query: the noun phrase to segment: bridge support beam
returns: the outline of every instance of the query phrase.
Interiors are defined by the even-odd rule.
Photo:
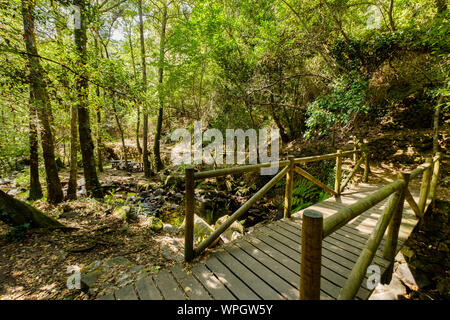
[[[323,214],[317,211],[305,209],[303,213],[302,226],[301,251],[300,279],[299,294],[300,300],[320,300],[320,289],[321,267],[322,245],[323,221]]]

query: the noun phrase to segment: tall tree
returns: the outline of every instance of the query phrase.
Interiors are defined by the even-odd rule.
[[[39,173],[38,150],[38,135],[36,119],[36,111],[32,104],[34,99],[32,95],[33,93],[30,89],[30,97],[29,120],[29,133],[30,155],[30,183],[29,200],[36,200],[42,198],[43,194],[41,185],[39,179]]]
[[[158,171],[162,169],[163,165],[161,160],[160,151],[160,142],[163,119],[164,105],[164,100],[163,79],[164,75],[165,53],[166,29],[167,25],[168,15],[168,8],[166,0],[163,0],[162,5],[161,27],[160,32],[160,46],[159,51],[158,74],[158,85],[159,105],[157,123],[155,131],[155,136],[154,141],[153,152],[155,169]]]
[[[55,159],[54,140],[50,120],[50,112],[51,106],[46,84],[43,78],[44,73],[39,61],[39,57],[36,44],[35,29],[35,1],[22,0],[22,11],[25,45],[28,59],[30,75],[30,89],[34,107],[37,111],[41,127],[41,137],[47,185],[47,198],[50,203],[60,203],[63,199],[63,193],[61,183],[58,174],[58,170]]]
[[[98,178],[95,165],[94,146],[91,133],[89,112],[87,100],[88,96],[88,79],[86,70],[87,56],[87,26],[86,22],[87,18],[87,5],[85,0],[74,0],[73,4],[79,8],[80,15],[75,19],[79,19],[75,24],[74,34],[75,44],[78,56],[78,63],[80,74],[76,81],[76,86],[78,97],[78,120],[79,138],[83,162],[83,167],[86,190],[88,194],[94,197],[103,197],[103,193]]]
[[[145,96],[147,89],[147,82],[146,59],[146,54],[144,38],[144,28],[143,17],[142,0],[138,1],[139,20],[140,42],[141,52],[142,74],[142,87],[143,95]],[[148,109],[147,105],[144,100],[143,117],[143,153],[142,151],[144,173],[145,177],[150,177],[151,171],[149,164],[148,149]]]

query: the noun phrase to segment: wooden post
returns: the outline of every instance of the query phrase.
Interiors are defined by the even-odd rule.
[[[430,188],[430,181],[432,173],[432,158],[427,158],[425,162],[430,164],[430,165],[423,173],[422,181],[420,189],[420,195],[418,205],[420,211],[422,216],[423,216],[425,212],[424,212]]]
[[[408,186],[410,178],[410,173],[405,172],[401,172],[398,176],[399,179],[403,179],[405,183],[404,187],[398,191],[399,193],[399,199],[398,203],[397,208],[394,209],[395,211],[389,224],[384,249],[383,257],[387,260],[391,262],[390,269],[385,272],[385,276],[384,283],[390,283],[392,275],[392,270],[397,249],[398,237],[402,219],[404,205],[406,193]]]
[[[359,159],[358,158],[358,153],[356,152],[358,148],[358,141],[356,136],[353,136],[353,144],[354,142],[353,151],[354,149],[353,160],[355,166],[356,164],[357,163]]]
[[[195,203],[194,180],[194,167],[189,167],[185,169],[185,261],[187,262],[191,261],[194,257],[194,245],[193,241],[194,229],[194,215]]]
[[[336,165],[335,184],[335,191],[339,196],[340,192],[340,188],[342,171],[342,158],[341,154],[342,152],[341,150],[337,150],[338,155],[336,158]]]
[[[295,157],[291,155],[288,156],[289,164],[289,170],[286,176],[285,200],[284,213],[284,218],[290,218],[291,216],[292,200],[294,173],[294,159]]]
[[[321,266],[322,237],[323,229],[323,214],[317,211],[307,209],[303,211],[302,227],[301,250],[300,282],[299,293],[301,300],[320,300],[320,288]]]
[[[363,182],[367,184],[370,170],[370,165],[369,150],[367,145],[364,145],[364,167]]]
[[[433,170],[433,172],[431,182],[429,195],[433,202],[433,206],[434,204],[435,194],[438,180],[440,168],[440,161],[442,154],[439,152],[436,153],[437,158],[434,163]]]

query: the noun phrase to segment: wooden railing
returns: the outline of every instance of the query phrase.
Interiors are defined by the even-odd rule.
[[[418,218],[423,216],[427,207],[427,201],[431,198],[431,203],[434,199],[439,173],[440,162],[442,155],[438,152],[434,158],[428,158],[425,163],[421,165],[411,172],[401,172],[395,181],[379,189],[375,192],[355,203],[341,209],[336,213],[324,219],[320,212],[306,209],[303,214],[302,231],[302,251],[299,294],[301,299],[308,300],[312,299],[318,300],[320,296],[321,251],[323,239],[349,222],[380,202],[389,197],[388,202],[366,244],[365,248],[361,253],[338,297],[343,300],[353,299],[358,291],[365,276],[368,267],[371,263],[386,231],[387,235],[384,247],[383,257],[391,262],[391,267],[387,270],[388,274],[384,279],[384,283],[389,283],[392,275],[392,267],[396,252],[399,231],[402,219],[404,200],[408,202]],[[415,202],[408,189],[408,182],[421,174],[423,174],[420,189],[419,203]]]
[[[331,194],[336,196],[340,194],[364,160],[365,164],[364,178],[366,183],[369,170],[369,158],[367,150],[364,147],[359,150],[355,149],[351,151],[347,151],[343,152],[339,150],[335,153],[325,155],[296,158],[289,155],[287,160],[276,162],[242,166],[229,168],[225,168],[201,172],[194,172],[194,167],[185,168],[185,261],[190,261],[215,242],[220,235],[245,213],[274,186],[279,181],[286,175],[285,199],[284,210],[284,217],[288,219],[291,215],[292,205],[292,196],[294,184],[294,172],[296,172],[325,190]],[[222,224],[194,249],[194,225],[195,203],[195,181],[203,179],[254,171],[273,166],[276,165],[282,169],[268,182],[238,209]],[[298,165],[310,162],[333,159],[336,158],[336,179],[335,190],[333,190],[300,167]],[[357,161],[355,166],[344,181],[342,185],[340,184],[342,173],[342,158],[361,153],[361,158]]]

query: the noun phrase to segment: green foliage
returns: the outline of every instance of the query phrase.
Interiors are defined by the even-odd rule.
[[[307,114],[308,118],[306,122],[308,129],[304,137],[309,138],[313,132],[321,134],[328,132],[336,125],[343,125],[347,123],[359,112],[367,113],[370,109],[366,104],[368,85],[368,81],[362,79],[356,72],[352,71],[348,76],[344,76],[336,79],[333,84],[333,88],[330,93],[317,99],[308,106]]]
[[[304,178],[300,178],[295,187],[293,191],[292,206],[292,213],[298,212],[298,211],[308,207],[316,203],[327,199],[330,196],[325,192],[320,189],[320,188],[310,181]]]

